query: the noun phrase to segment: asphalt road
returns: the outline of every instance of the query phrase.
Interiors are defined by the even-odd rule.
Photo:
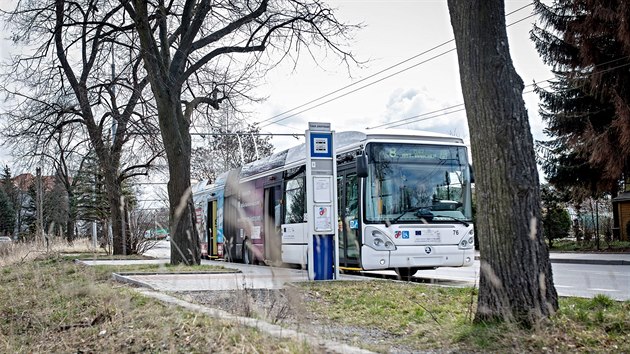
[[[556,290],[560,296],[574,296],[591,298],[597,294],[603,294],[617,300],[630,300],[630,266],[624,265],[569,264],[563,263],[552,263],[552,269]],[[446,285],[467,285],[476,283],[479,278],[479,260],[472,267],[462,268],[440,268],[430,271],[421,271],[417,273],[416,277],[427,279]]]

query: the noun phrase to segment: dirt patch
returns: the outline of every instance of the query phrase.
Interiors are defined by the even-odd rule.
[[[263,319],[268,322],[277,324],[281,326],[327,339],[380,352],[411,352],[410,348],[396,347],[391,345],[395,339],[393,335],[379,329],[348,325],[321,317],[311,311],[306,303],[312,301],[323,301],[296,288],[290,287],[286,289],[275,290],[269,289],[251,289],[224,291],[183,292],[175,294],[181,299],[208,307],[222,310],[236,315]]]

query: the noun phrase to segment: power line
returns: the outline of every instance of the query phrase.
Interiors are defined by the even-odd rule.
[[[271,125],[290,118],[302,113],[313,109],[343,97],[385,80],[399,74],[430,61],[449,53],[455,50],[455,48],[446,51],[441,53],[423,61],[403,69],[391,74],[350,91],[343,94],[322,102],[314,106],[310,107],[288,116],[269,123],[261,126],[261,128]]]
[[[354,86],[410,61],[439,48],[454,41],[452,38],[451,40],[444,42],[402,61],[388,67],[351,84],[345,86],[339,89],[330,92],[296,107],[278,114],[259,122],[260,123],[270,122],[261,126],[261,128],[277,123],[318,107],[358,91],[409,70],[451,52],[455,50],[454,48],[401,70],[375,81],[348,92],[325,101],[313,106],[274,121],[274,119],[318,101]],[[534,4],[532,2],[506,14],[506,17],[512,14],[522,10]],[[512,23],[506,26],[507,27],[514,25],[536,15],[533,14]]]
[[[221,133],[205,132],[200,133],[190,133],[190,135],[196,135],[204,137],[205,136],[227,136],[231,135],[252,136],[250,135],[257,136],[290,136],[294,137],[306,135],[303,133],[257,133],[243,132]]]
[[[464,109],[460,109],[456,111],[448,112],[428,118],[427,119],[413,120],[413,119],[436,113],[449,110],[455,108],[460,107],[464,105],[464,103],[460,103],[455,105],[436,110],[429,112],[413,116],[402,119],[381,124],[376,126],[370,127],[366,127],[366,129],[374,129],[383,127],[390,128],[397,127],[408,123],[412,123],[438,117],[444,115],[462,111]],[[552,79],[548,79],[523,86],[525,88],[539,84],[550,80]],[[404,123],[402,124],[396,124],[398,123]]]
[[[450,114],[465,111],[465,108],[443,113],[420,119],[414,119],[435,113],[444,111],[465,105],[463,103],[426,113],[387,123],[372,127],[368,127],[365,129],[373,129],[382,127],[386,127],[388,129],[406,125],[444,116]],[[630,62],[616,66],[587,74],[584,76],[591,76],[596,74],[600,74],[628,66],[630,66]],[[611,60],[597,65],[595,67],[609,64],[621,60],[630,58],[630,56]],[[549,82],[556,77],[544,80],[543,80],[524,86],[525,88],[537,85],[544,82]],[[532,90],[524,91],[523,95],[531,93],[535,91],[533,88]],[[547,88],[552,85],[548,85],[540,88]]]

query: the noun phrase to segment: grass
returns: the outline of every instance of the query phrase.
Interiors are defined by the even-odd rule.
[[[603,240],[600,240],[600,246],[598,251],[596,243],[593,239],[589,242],[583,241],[579,243],[571,239],[561,239],[559,240],[554,240],[553,247],[549,250],[554,251],[581,252],[630,252],[630,241],[613,241],[608,243]]]
[[[236,353],[284,352],[295,353],[310,353],[313,349],[300,342],[272,338],[254,329],[215,319],[176,307],[167,305],[139,294],[130,287],[111,281],[112,271],[121,271],[122,267],[86,267],[72,262],[70,257],[50,252],[31,259],[2,264],[0,272],[0,352],[7,353],[131,352],[172,353],[176,352],[197,353],[213,352]],[[123,268],[134,272],[148,267],[131,266]]]
[[[449,288],[383,281],[362,282],[309,283],[300,285],[310,317],[322,325],[331,327],[348,326],[365,328],[365,333],[376,333],[380,340],[366,341],[358,331],[355,338],[348,339],[355,343],[379,352],[387,352],[394,348],[401,351],[419,351],[445,348],[456,351],[475,352],[630,352],[630,302],[618,302],[600,294],[593,299],[571,298],[560,298],[560,309],[548,323],[541,323],[537,328],[526,330],[511,324],[474,324],[472,320],[476,303],[476,288]]]
[[[170,306],[138,294],[131,287],[111,281],[111,272],[171,272],[190,271],[190,267],[173,267],[162,264],[123,266],[83,266],[72,261],[76,256],[91,258],[92,250],[74,249],[71,254],[55,252],[27,252],[9,262],[0,257],[0,352],[183,352],[312,352],[318,350],[299,342],[271,338],[255,330]],[[285,304],[276,299],[262,301],[281,310],[276,319],[292,328],[379,352],[492,352],[509,353],[532,352],[589,353],[630,352],[630,302],[618,302],[600,294],[592,299],[560,298],[560,310],[548,321],[528,330],[509,324],[486,323],[475,325],[472,321],[476,307],[477,290],[472,288],[449,288],[390,281],[376,281],[300,283],[287,289],[286,294],[290,297]],[[242,304],[237,294],[226,295],[225,302]],[[194,271],[215,271],[215,267],[201,266]],[[286,317],[285,306],[291,306],[293,314]],[[211,299],[217,295],[205,294]]]

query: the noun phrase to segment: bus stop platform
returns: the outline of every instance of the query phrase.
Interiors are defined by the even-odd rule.
[[[219,261],[202,260],[202,264],[216,265],[235,270],[231,272],[209,272],[187,273],[114,273],[113,278],[118,281],[158,291],[170,292],[240,290],[249,289],[283,289],[287,283],[304,282],[309,281],[306,270],[261,266],[257,266]],[[168,259],[148,260],[78,260],[79,263],[87,265],[117,265],[140,264],[152,264],[169,263]],[[352,275],[340,274],[339,280],[367,281],[371,278]]]

